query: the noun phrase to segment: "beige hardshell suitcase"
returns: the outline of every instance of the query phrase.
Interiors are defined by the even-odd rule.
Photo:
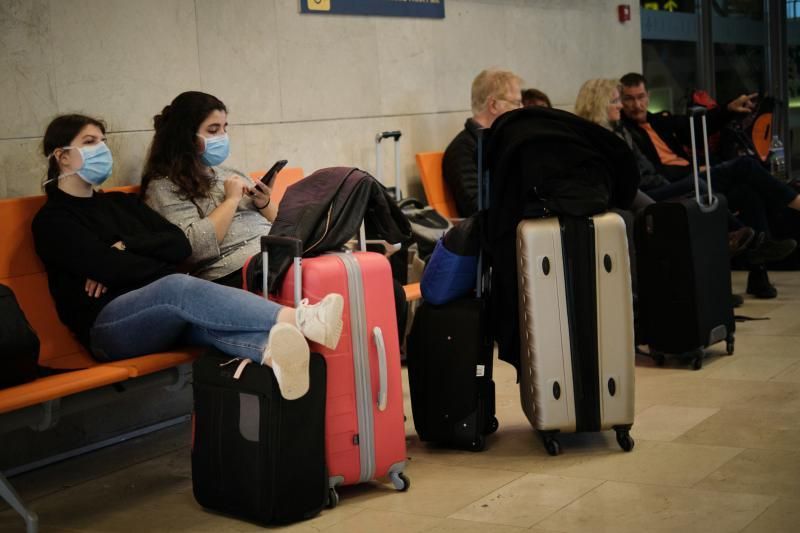
[[[556,456],[561,448],[554,434],[561,432],[615,430],[618,443],[627,452],[635,446],[629,432],[634,420],[634,336],[630,263],[624,222],[619,215],[610,212],[590,217],[559,217],[523,220],[517,227],[521,354],[520,390],[523,409],[532,426],[541,433],[548,453]]]

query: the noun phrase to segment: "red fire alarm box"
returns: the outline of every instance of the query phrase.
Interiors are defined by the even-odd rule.
[[[631,20],[631,14],[630,5],[626,4],[618,5],[618,18],[620,23],[624,23]]]

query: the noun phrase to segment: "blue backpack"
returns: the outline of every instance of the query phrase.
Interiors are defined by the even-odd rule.
[[[455,226],[437,241],[433,252],[424,270],[421,282],[421,290],[424,301],[436,305],[442,305],[467,295],[475,289],[477,277],[478,259],[480,244],[480,236],[479,213],[469,218],[464,220]]]

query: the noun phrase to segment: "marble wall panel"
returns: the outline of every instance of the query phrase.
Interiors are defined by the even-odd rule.
[[[229,119],[232,124],[275,122],[281,120],[280,72],[278,58],[278,34],[274,3],[261,0],[233,0],[222,2],[215,0],[197,0],[197,30],[200,64],[201,89],[218,97],[225,103],[230,115]]]
[[[0,79],[0,116],[4,117],[0,130],[0,138],[4,139],[40,136],[50,118],[57,112],[52,55],[49,40],[50,16],[48,0],[4,0],[0,5],[0,70],[3,74]]]
[[[126,131],[152,128],[152,117],[182,91],[199,88],[200,84],[194,4],[193,0],[109,0],[102,2],[87,0],[51,0],[50,16],[53,21],[51,35],[59,112],[83,112],[104,118],[112,131]]]
[[[446,16],[441,31],[435,31],[433,45],[437,110],[441,111],[470,110],[470,90],[473,79],[482,70],[490,67],[509,68],[506,41],[505,12],[512,3],[505,0],[493,2],[469,0],[446,3]]]
[[[524,78],[528,87],[536,87],[548,94],[555,106],[572,108],[580,85],[588,79],[602,77],[618,77],[629,71],[641,69],[641,49],[638,8],[632,21],[625,24],[619,23],[617,19],[616,2],[605,0],[596,2],[544,2],[535,6],[525,5],[510,7],[506,14],[512,68]]]
[[[376,116],[380,111],[380,94],[376,24],[374,18],[359,16],[327,16],[299,15],[296,2],[276,2],[282,108],[282,120],[289,121]]]
[[[41,184],[46,175],[46,161],[41,151],[41,139],[20,139],[18,140],[8,140],[0,141],[0,167],[4,176],[5,187],[4,196],[12,197],[36,195],[42,193]]]
[[[381,114],[390,115],[431,112],[436,110],[435,85],[435,62],[434,33],[444,28],[444,21],[437,19],[376,18],[379,84],[381,107]]]
[[[149,146],[153,136],[152,132],[111,133],[107,134],[107,143],[112,152],[114,163],[111,176],[103,187],[110,187],[128,185],[135,185],[141,183],[141,176]]]

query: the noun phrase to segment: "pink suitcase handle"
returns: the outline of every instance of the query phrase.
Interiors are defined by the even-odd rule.
[[[386,350],[382,332],[380,327],[373,327],[373,336],[377,349],[379,368],[379,386],[377,406],[378,410],[382,412],[386,410],[388,402],[388,388],[387,361]]]

